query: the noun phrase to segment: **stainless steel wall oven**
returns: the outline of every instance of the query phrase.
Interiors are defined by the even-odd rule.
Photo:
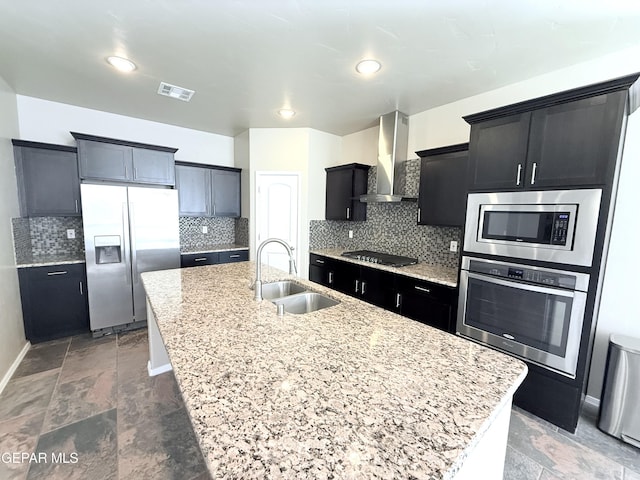
[[[571,378],[575,378],[585,311],[589,274],[530,266],[515,263],[468,257],[464,256],[462,260],[457,328],[459,334],[520,357]]]

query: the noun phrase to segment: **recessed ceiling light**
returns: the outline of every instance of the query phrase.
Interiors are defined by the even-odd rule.
[[[131,61],[125,58],[117,56],[111,56],[107,57],[106,61],[115,68],[120,71],[127,73],[132,71],[136,69],[136,65]]]
[[[364,59],[359,62],[356,66],[356,71],[361,74],[366,75],[370,75],[376,73],[380,70],[381,66],[380,62],[376,60],[370,59]]]
[[[282,109],[278,110],[278,115],[285,119],[289,119],[295,116],[296,112],[290,109]]]

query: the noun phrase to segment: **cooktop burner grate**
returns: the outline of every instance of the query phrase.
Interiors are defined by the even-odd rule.
[[[410,265],[417,264],[418,260],[415,258],[401,256],[366,250],[357,250],[355,251],[343,252],[342,256],[358,260],[386,266],[400,267]]]

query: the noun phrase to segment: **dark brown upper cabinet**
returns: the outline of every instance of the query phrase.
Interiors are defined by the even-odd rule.
[[[421,159],[417,222],[420,225],[453,226],[460,227],[464,225],[465,217],[467,189],[468,143],[454,145],[416,152]]]
[[[359,201],[359,196],[367,193],[369,165],[353,163],[350,164],[326,168],[326,207],[325,220],[332,220],[355,221],[362,221],[366,220],[366,204]]]
[[[78,144],[79,169],[81,179],[175,186],[175,164],[174,155],[177,150],[176,148],[165,147],[71,132]]]
[[[24,217],[47,216],[77,216],[81,215],[80,198],[80,184],[76,148],[74,147],[19,140],[13,140],[20,213]]]
[[[620,147],[620,141],[629,93],[629,88],[638,78],[637,74],[464,117],[471,126],[469,154],[468,190],[479,191],[566,188],[601,186],[611,183]]]
[[[240,217],[241,213],[241,169],[229,167],[220,167],[184,162],[176,162],[176,188],[178,189],[180,216],[230,217]]]

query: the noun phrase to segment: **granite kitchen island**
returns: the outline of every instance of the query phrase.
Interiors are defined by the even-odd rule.
[[[173,369],[195,432],[213,478],[425,478],[501,478],[512,396],[526,374],[526,364],[513,358],[298,278],[297,282],[342,302],[338,305],[307,314],[278,316],[274,305],[268,299],[256,303],[252,289],[255,267],[252,261],[145,273],[141,275],[147,293],[149,314],[150,373]],[[283,272],[263,267],[263,282],[290,278]]]

